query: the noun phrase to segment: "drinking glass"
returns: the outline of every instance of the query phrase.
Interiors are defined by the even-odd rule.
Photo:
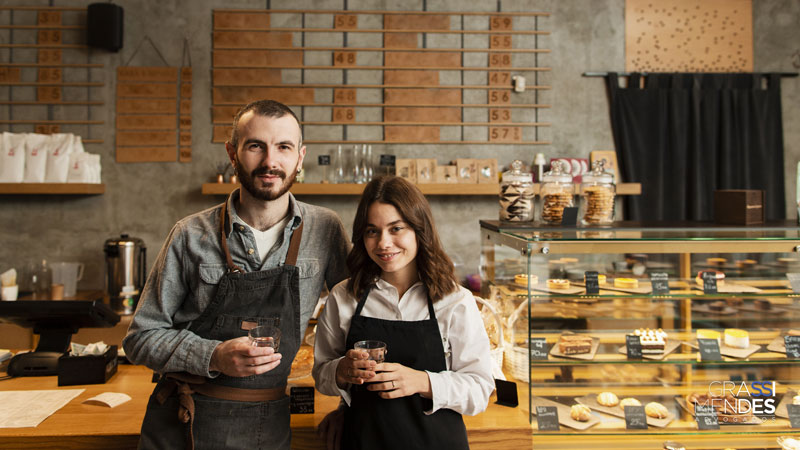
[[[366,340],[362,341],[357,341],[354,345],[355,350],[365,350],[369,355],[369,360],[373,360],[377,363],[383,363],[385,359],[385,356],[388,352],[386,343],[375,340]]]
[[[249,330],[248,335],[253,346],[260,347],[273,347],[276,353],[279,348],[281,333],[280,329],[274,325],[264,325],[256,327]]]

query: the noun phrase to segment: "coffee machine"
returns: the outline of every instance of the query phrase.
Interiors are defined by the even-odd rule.
[[[106,294],[109,298],[110,306],[113,311],[119,314],[131,314],[135,311],[138,300],[144,285],[146,274],[146,247],[143,240],[122,233],[119,238],[111,238],[105,241],[104,248],[106,263]]]

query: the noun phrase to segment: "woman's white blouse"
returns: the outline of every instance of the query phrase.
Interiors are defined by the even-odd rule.
[[[475,415],[485,410],[494,387],[489,340],[473,295],[465,288],[459,287],[457,291],[433,303],[441,335],[447,370],[440,372],[427,372],[431,383],[433,407],[424,413],[429,414],[446,407],[464,415]],[[346,289],[347,279],[332,289],[317,326],[315,342],[313,375],[318,390],[327,395],[341,395],[349,405],[350,399],[349,389],[338,389],[335,376],[337,364],[346,352],[346,337],[358,302]],[[408,321],[418,321],[430,318],[427,306],[427,292],[421,281],[415,284],[399,299],[397,289],[384,280],[379,280],[371,291],[362,312],[361,316],[387,320]],[[391,344],[387,350],[391,356]]]

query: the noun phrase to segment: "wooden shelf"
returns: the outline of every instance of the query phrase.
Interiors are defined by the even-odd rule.
[[[499,184],[417,184],[424,195],[476,195],[495,196],[499,195]],[[301,183],[296,183],[291,187],[291,192],[296,195],[360,195],[366,185],[362,184]],[[202,195],[227,195],[235,189],[240,184],[222,183],[203,183],[202,188]],[[617,186],[617,195],[641,195],[641,185],[637,183],[622,183]],[[538,183],[534,190],[538,193]]]
[[[0,194],[42,194],[65,195],[92,195],[103,194],[105,191],[105,184],[73,183],[0,183]]]

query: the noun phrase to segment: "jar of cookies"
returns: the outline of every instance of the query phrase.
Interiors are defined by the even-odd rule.
[[[540,200],[541,222],[548,224],[561,224],[563,216],[564,208],[574,206],[574,188],[571,175],[565,172],[562,161],[554,161],[551,166],[551,170],[543,175],[540,187]]]
[[[583,225],[607,225],[612,223],[614,219],[615,187],[613,174],[604,171],[602,161],[596,161],[592,163],[592,171],[583,175],[580,191],[581,202],[580,207],[579,216]]]
[[[533,221],[534,217],[534,195],[532,177],[531,173],[524,171],[524,167],[522,161],[518,160],[514,160],[511,165],[511,169],[503,173],[500,192],[500,211],[499,218],[503,221],[522,222]]]

